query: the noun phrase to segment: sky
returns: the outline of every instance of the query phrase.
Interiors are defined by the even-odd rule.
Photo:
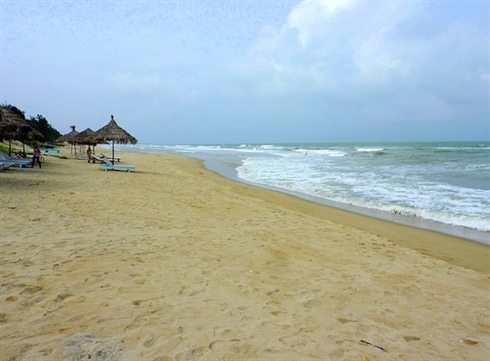
[[[490,140],[490,1],[410,1],[292,0],[96,1],[48,1],[2,0],[0,4],[0,103],[13,105],[25,112],[26,117],[42,115],[62,134],[70,132],[73,124],[80,131],[89,128],[96,130],[107,124],[113,114],[119,125],[144,144],[229,144],[313,142],[470,141]]]

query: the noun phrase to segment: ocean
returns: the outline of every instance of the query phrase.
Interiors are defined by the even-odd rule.
[[[115,146],[121,150],[151,152],[177,153],[201,159],[206,167],[227,177],[259,186],[289,193],[316,202],[404,224],[438,231],[485,243],[490,244],[490,142],[436,142],[432,143],[363,143],[277,144],[203,145],[161,145],[139,144],[132,146]]]

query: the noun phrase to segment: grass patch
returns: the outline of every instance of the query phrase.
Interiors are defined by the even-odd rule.
[[[8,153],[9,151],[9,147],[5,145],[0,144],[0,151],[2,151]],[[11,147],[11,152],[14,153],[20,151],[20,149],[13,147]]]
[[[4,152],[8,154],[9,152],[9,147],[5,145],[1,144],[0,145],[0,151]],[[19,148],[12,146],[11,149],[11,154],[15,154],[18,152],[23,152],[23,150]],[[26,156],[27,154],[28,156],[34,154],[31,152],[26,152]]]

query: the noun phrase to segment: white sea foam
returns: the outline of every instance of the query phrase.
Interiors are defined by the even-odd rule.
[[[419,148],[405,146],[403,150],[397,149],[388,149],[394,155],[390,158],[383,157],[382,160],[351,157],[347,146],[342,149],[331,149],[327,147],[323,149],[302,147],[298,148],[287,157],[275,158],[250,157],[243,160],[243,164],[238,169],[238,176],[244,180],[307,195],[382,211],[411,216],[453,225],[477,229],[483,231],[490,231],[490,189],[480,189],[474,186],[476,178],[483,177],[483,184],[489,170],[488,165],[480,163],[476,164],[468,164],[468,158],[446,160],[444,156],[434,156],[431,148],[423,150]],[[355,147],[356,152],[374,152],[387,151],[387,147]],[[446,147],[456,152],[457,147]]]
[[[140,145],[133,149],[149,151],[178,152],[230,164],[236,164],[238,178],[256,184],[273,187],[297,194],[399,215],[456,226],[490,232],[490,143],[419,143],[415,144],[382,144],[378,145],[340,144],[305,144],[277,145],[273,144],[255,145],[251,144],[231,145]]]
[[[359,152],[380,152],[385,150],[385,148],[356,148],[355,150]]]

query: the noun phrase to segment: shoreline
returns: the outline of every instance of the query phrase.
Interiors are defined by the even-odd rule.
[[[176,154],[118,152],[122,163],[137,166],[133,172],[101,171],[99,165],[73,159],[68,148],[62,148],[61,157],[48,154],[42,169],[13,169],[0,172],[1,216],[0,289],[0,353],[8,360],[81,360],[100,355],[111,361],[149,360],[238,359],[247,360],[322,359],[417,360],[421,359],[484,360],[490,352],[489,246],[415,228],[403,226],[313,203],[293,196],[231,180],[205,168],[200,160]],[[369,344],[381,346],[386,352]]]
[[[180,153],[150,152],[140,151],[136,152],[126,151],[129,153],[154,155],[175,155],[198,162],[203,169],[213,173],[221,178],[260,190],[277,193],[286,197],[291,197],[296,201],[280,202],[281,205],[289,205],[306,213],[322,219],[334,220],[336,222],[394,240],[401,245],[426,255],[454,263],[456,265],[486,273],[490,275],[490,244],[481,239],[489,236],[487,233],[420,219],[410,220],[409,216],[398,217],[388,214],[382,216],[384,212],[369,210],[364,212],[358,207],[339,204],[334,205],[325,200],[317,199],[275,188],[249,182],[239,179],[235,168],[230,164],[228,168],[218,160],[210,157]],[[465,232],[477,232],[471,237],[466,237]],[[453,233],[441,230],[446,226],[452,229]],[[269,198],[274,201],[281,200],[281,196]],[[328,216],[324,216],[323,207],[328,210]],[[440,236],[448,237],[445,241],[440,241]],[[419,221],[423,222],[421,226],[414,225]],[[304,201],[308,205],[299,205]],[[434,227],[428,227],[431,223]],[[379,216],[374,215],[379,212]]]
[[[223,157],[212,154],[195,152],[191,153],[175,151],[165,151],[135,150],[130,148],[125,150],[129,152],[153,154],[178,154],[187,157],[197,159],[203,162],[204,167],[229,179],[235,181],[261,188],[280,192],[298,197],[308,201],[347,211],[364,215],[370,217],[408,226],[432,231],[485,244],[490,246],[490,231],[481,230],[469,227],[450,224],[423,218],[413,215],[408,215],[394,212],[390,212],[342,203],[310,195],[279,188],[241,179],[238,175],[237,168],[241,165],[239,155],[231,158]]]
[[[258,183],[250,182],[239,178],[236,169],[237,164],[228,163],[224,165],[220,160],[202,155],[189,155],[182,153],[175,153],[188,157],[197,159],[203,162],[205,168],[233,181],[234,181],[260,188],[275,191],[294,196],[307,201],[333,208],[366,216],[372,218],[383,220],[388,222],[440,233],[454,237],[481,243],[490,246],[490,232],[452,225],[411,216],[391,213],[373,209],[365,208],[347,204],[340,203],[317,197],[289,191],[275,187],[263,185]]]
[[[433,229],[429,229],[380,218],[308,199],[299,195],[248,182],[232,177],[231,172],[227,177],[226,172],[221,172],[214,167],[206,167],[204,159],[180,154],[178,155],[195,160],[200,163],[203,168],[233,182],[272,193],[266,199],[296,211],[359,229],[394,241],[403,246],[427,255],[451,262],[456,265],[461,266],[490,274],[490,245],[479,241],[443,232]],[[443,242],[440,237],[447,237]]]

